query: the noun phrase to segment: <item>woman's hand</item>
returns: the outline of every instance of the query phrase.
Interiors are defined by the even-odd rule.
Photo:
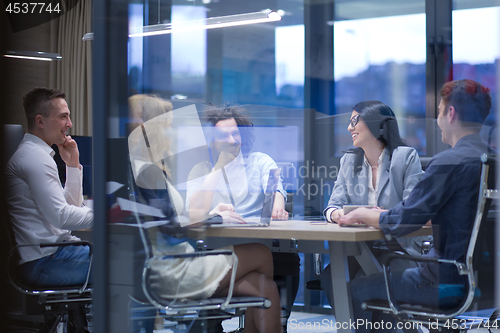
[[[345,215],[339,219],[339,225],[349,225],[361,223],[375,228],[379,229],[379,218],[381,213],[385,211],[385,210],[378,208],[372,208],[374,209],[362,207],[354,210]]]
[[[341,217],[344,216],[344,212],[343,209],[335,209],[331,214],[331,221],[337,223],[338,223]]]

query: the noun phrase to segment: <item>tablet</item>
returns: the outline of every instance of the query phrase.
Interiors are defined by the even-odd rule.
[[[365,208],[374,208],[374,206],[370,205],[345,205],[344,204],[343,209],[344,214],[347,214],[352,211],[358,208],[364,207]]]
[[[343,224],[339,226],[341,227],[364,227],[368,228],[369,226],[363,223],[357,223],[353,224],[349,224],[351,225]]]

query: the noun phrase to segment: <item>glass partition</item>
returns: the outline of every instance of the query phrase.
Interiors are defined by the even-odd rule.
[[[178,235],[175,228],[193,223],[203,224],[218,203],[231,204],[240,215],[247,217],[261,217],[271,168],[280,170],[279,185],[289,218],[297,220],[321,220],[339,171],[340,159],[353,144],[353,137],[348,130],[352,107],[360,101],[381,100],[394,111],[402,138],[422,156],[428,154],[429,140],[441,137],[435,118],[426,118],[429,95],[437,96],[426,84],[438,74],[428,66],[429,9],[424,0],[401,1],[324,1],[320,3],[290,0],[264,1],[221,0],[191,1],[176,0],[167,2],[132,1],[116,9],[118,19],[111,24],[107,66],[112,69],[112,75],[100,98],[114,101],[94,113],[106,112],[103,132],[107,139],[94,144],[105,146],[106,205],[105,210],[108,274],[110,325],[112,332],[148,332],[152,326],[174,330],[154,307],[143,304],[149,301],[143,292],[142,278],[145,250],[172,253],[173,242],[186,238],[189,250],[197,248],[196,240],[206,240],[203,229],[197,234]],[[470,16],[465,11],[481,9],[461,9],[457,0],[453,23],[455,78],[467,77],[478,80],[491,89],[497,107],[498,73],[498,49],[489,58],[471,59],[466,47],[475,37],[464,35],[464,46],[460,47],[463,22]],[[245,14],[268,14],[272,9],[282,20],[208,29],[197,25],[210,19]],[[295,301],[310,311],[312,302],[311,293],[302,286],[313,277],[308,255],[301,255],[300,289]],[[198,205],[197,197],[210,175],[226,168],[237,171],[220,172],[219,182],[206,192],[210,194],[209,206]],[[241,113],[221,120],[234,119],[237,124],[220,131],[217,119],[210,116],[210,110],[225,110],[235,108]],[[158,34],[131,36],[132,32],[151,25]],[[484,20],[475,33],[495,30],[494,23]],[[175,25],[187,23],[191,31],[175,31]],[[493,115],[486,132],[493,133],[495,119]],[[221,239],[209,245],[209,249],[224,246]],[[477,49],[483,49],[488,42],[481,42]],[[250,160],[261,163],[249,168]],[[97,66],[103,64],[100,59],[93,59]],[[251,171],[262,172],[257,177]]]

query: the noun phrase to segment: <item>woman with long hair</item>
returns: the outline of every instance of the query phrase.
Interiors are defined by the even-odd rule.
[[[408,147],[400,136],[396,118],[392,110],[382,102],[376,101],[366,101],[354,105],[348,127],[355,148],[348,150],[341,160],[339,173],[327,207],[324,212],[326,219],[330,222],[336,222],[344,214],[343,205],[367,205],[390,208],[407,197],[411,190],[421,177],[423,173],[417,151],[413,147]]]
[[[324,215],[328,222],[335,223],[344,215],[343,207],[347,205],[366,205],[388,209],[394,206],[399,202],[406,199],[413,188],[423,175],[419,155],[415,149],[406,145],[404,140],[400,137],[398,125],[395,115],[389,106],[379,101],[363,101],[354,106],[347,128],[351,135],[354,148],[348,150],[341,159],[339,172],[328,204],[324,211]],[[330,266],[322,272],[320,279],[322,288],[325,292],[329,301],[333,305],[333,299]],[[420,254],[419,250],[412,247],[414,239],[409,238],[393,243],[402,246],[402,250],[412,254]],[[371,244],[375,256],[380,257],[389,251],[387,244]],[[354,259],[349,265],[351,277],[355,276],[359,268]]]

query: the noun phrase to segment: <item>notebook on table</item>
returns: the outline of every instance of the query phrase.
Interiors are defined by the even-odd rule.
[[[270,225],[275,198],[276,193],[280,177],[280,168],[270,169],[270,171],[267,184],[265,192],[264,201],[262,209],[260,218],[256,217],[243,218],[246,223],[228,222],[224,222],[217,224],[211,224],[210,227],[266,227]]]

